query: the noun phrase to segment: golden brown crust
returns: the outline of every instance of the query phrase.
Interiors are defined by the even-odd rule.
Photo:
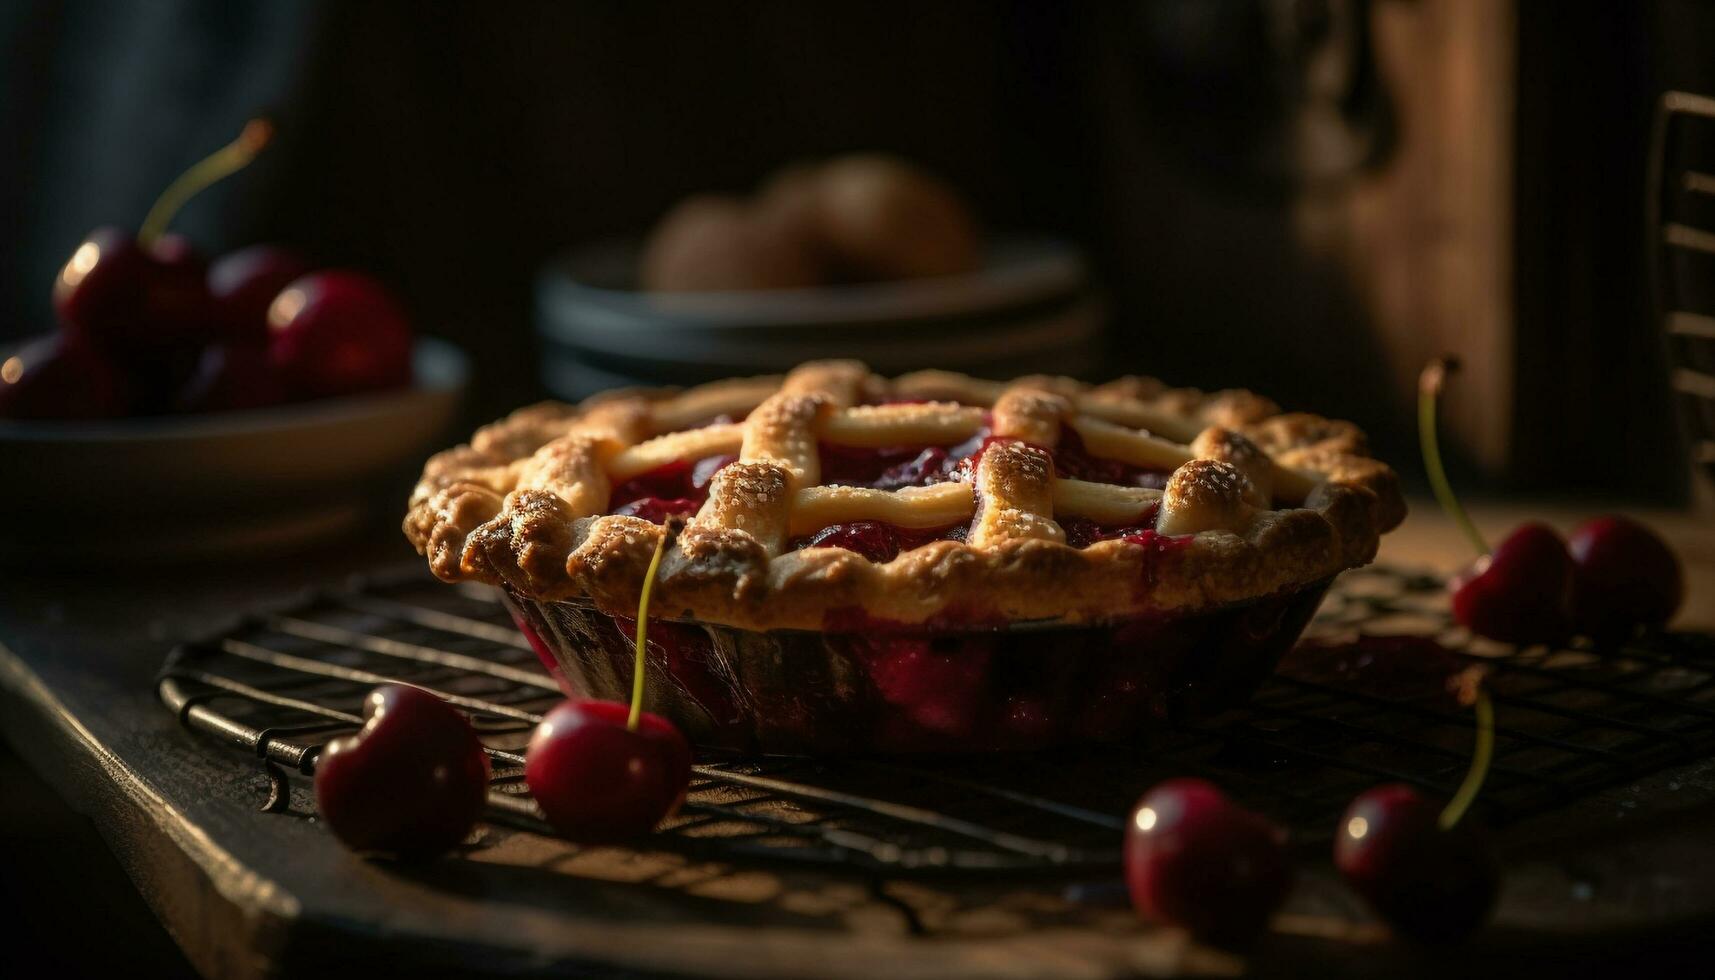
[[[1372,560],[1381,534],[1403,520],[1405,505],[1392,469],[1368,456],[1362,433],[1349,423],[1280,412],[1270,401],[1247,392],[1171,389],[1149,378],[1128,378],[1091,388],[1066,378],[1030,377],[1002,385],[946,372],[921,372],[888,382],[854,362],[815,362],[779,378],[739,379],[685,391],[612,392],[576,406],[546,403],[521,410],[430,459],[410,501],[404,532],[443,580],[484,580],[544,600],[588,598],[609,612],[632,612],[661,527],[637,517],[604,514],[615,464],[636,467],[638,445],[718,416],[744,414],[741,460],[716,473],[707,501],[664,558],[653,602],[662,614],[755,629],[818,628],[861,621],[924,622],[1100,621],[1129,615],[1190,613],[1307,584]],[[937,399],[987,409],[997,437],[973,469],[971,505],[947,490],[886,502],[874,491],[842,493],[820,489],[817,444],[824,427],[849,443],[866,424],[930,425],[958,435],[969,429],[969,412],[941,406],[915,411],[869,412],[854,406],[894,399]],[[811,518],[849,506],[870,513],[920,505],[973,516],[968,541],[936,540],[880,564],[838,547],[785,549]],[[1164,493],[1056,479],[1049,456],[1062,422],[1078,428],[1090,449],[1176,468]],[[1054,512],[1129,516],[1160,501],[1159,533],[1069,547]],[[729,443],[730,435],[683,443]],[[816,513],[793,517],[799,502]]]

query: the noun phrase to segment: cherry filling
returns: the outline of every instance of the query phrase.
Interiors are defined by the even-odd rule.
[[[908,529],[876,521],[855,521],[831,526],[810,535],[794,539],[789,544],[791,551],[814,547],[836,547],[855,552],[874,562],[889,562],[902,551],[911,550],[937,540],[965,541],[969,526],[960,524],[945,528],[924,530]]]
[[[952,481],[971,482],[975,468],[989,446],[1002,438],[984,432],[955,447],[897,447],[874,449],[820,445],[824,481],[831,485],[864,486],[888,491]],[[900,553],[935,540],[965,541],[968,525],[928,531],[910,530],[872,520],[834,525],[789,543],[793,550],[809,547],[842,547],[879,562],[889,561]],[[1064,428],[1060,448],[1053,453],[1058,475],[1096,482],[1161,489],[1169,474],[1090,456],[1074,430]],[[1068,517],[1060,519],[1069,546],[1081,549],[1101,541],[1121,539],[1151,548],[1174,544],[1173,539],[1159,538],[1154,530],[1159,506],[1146,510],[1135,522],[1108,526],[1084,518]]]
[[[890,491],[970,479],[969,472],[992,438],[982,432],[956,446],[861,448],[822,443],[819,448],[823,482],[828,485],[856,486]],[[936,540],[964,541],[969,526],[962,524],[927,530],[908,529],[876,521],[857,521],[833,525],[809,535],[794,539],[788,546],[793,550],[812,547],[840,547],[877,562],[887,562],[904,550],[910,550]]]
[[[1073,517],[1063,517],[1058,519],[1066,535],[1066,542],[1069,546],[1080,549],[1102,541],[1122,539],[1139,544],[1149,544],[1157,537],[1154,528],[1159,512],[1159,503],[1148,508],[1135,523],[1117,526],[1103,525],[1089,519]]]
[[[948,451],[940,447],[893,447],[878,449],[837,446],[824,443],[819,448],[823,480],[828,485],[856,486],[892,490],[908,486],[923,486],[949,479]]]
[[[820,444],[819,449],[824,484],[855,486],[891,491],[955,481],[969,482],[982,454],[998,438],[985,431],[953,447],[924,446],[865,448]],[[728,454],[666,464],[616,486],[609,499],[608,513],[642,517],[660,525],[672,516],[693,516],[707,498],[713,475],[737,458]],[[935,540],[965,541],[967,525],[927,530],[907,529],[873,520],[834,525],[790,542],[789,548],[841,547],[881,563]],[[1162,488],[1168,474],[1091,456],[1074,430],[1063,427],[1060,445],[1053,455],[1059,476],[1126,486]],[[1106,525],[1071,516],[1061,520],[1069,545],[1080,549],[1101,541],[1123,539],[1146,545],[1155,544],[1154,525],[1158,509],[1150,509],[1132,524]]]
[[[819,444],[823,484],[863,487],[892,491],[907,487],[924,486],[964,479],[992,438],[985,433],[980,433],[960,444],[949,447],[927,446],[865,448]]]
[[[1117,461],[1091,455],[1075,429],[1063,426],[1060,435],[1059,443],[1053,454],[1057,474],[1061,477],[1099,483],[1156,489],[1163,489],[1171,472],[1143,468]]]
[[[707,498],[710,484],[715,473],[737,459],[734,455],[709,456],[694,462],[679,461],[663,465],[631,479],[614,488],[610,496],[608,510],[610,514],[639,516],[658,524],[664,523],[670,516],[693,516]]]

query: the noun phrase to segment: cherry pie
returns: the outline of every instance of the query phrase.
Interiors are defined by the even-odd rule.
[[[1096,386],[1044,375],[1000,383],[929,370],[888,380],[851,361],[806,363],[784,376],[728,380],[677,392],[618,391],[576,405],[540,403],[478,431],[469,443],[431,458],[412,496],[404,530],[441,579],[489,581],[533,602],[582,601],[615,616],[633,615],[655,543],[675,515],[687,522],[663,561],[653,602],[662,617],[757,631],[792,629],[828,632],[986,628],[1035,621],[1094,625],[1144,617],[1182,617],[1304,588],[1373,559],[1380,535],[1402,521],[1405,508],[1392,470],[1366,455],[1363,433],[1348,423],[1281,411],[1268,400],[1245,391],[1201,392],[1134,377]]]

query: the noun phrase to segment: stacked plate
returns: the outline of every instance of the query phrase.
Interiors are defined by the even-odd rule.
[[[1077,250],[1062,242],[1002,238],[989,244],[984,268],[968,275],[802,289],[700,293],[648,293],[635,289],[638,250],[634,245],[608,244],[574,252],[551,261],[538,280],[538,328],[544,344],[544,382],[560,398],[578,398],[617,386],[695,383],[730,376],[781,371],[804,360],[823,357],[856,357],[884,374],[936,366],[999,379],[1025,373],[1084,374],[1091,368],[1106,315],[1104,302],[1090,287],[1087,266]]]

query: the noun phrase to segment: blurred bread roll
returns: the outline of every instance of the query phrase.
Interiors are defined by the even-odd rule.
[[[813,239],[820,239],[819,221],[822,167],[809,163],[796,163],[780,169],[765,180],[755,196],[755,206],[772,220],[790,226],[799,233]]]
[[[674,292],[777,289],[818,285],[825,280],[825,272],[806,231],[735,198],[703,194],[684,200],[663,217],[652,233],[641,261],[640,278],[644,289]]]
[[[823,249],[838,262],[845,279],[886,280],[957,274],[971,271],[979,265],[979,237],[975,222],[960,196],[948,185],[902,160],[878,154],[839,158],[824,165],[816,175],[816,227]]]
[[[968,207],[951,187],[900,159],[879,155],[841,157],[823,164],[793,164],[770,177],[751,200],[704,194],[683,200],[656,225],[645,249],[640,272],[643,288],[658,291],[758,290],[803,287],[844,282],[884,281],[966,273],[980,266],[980,236]]]

